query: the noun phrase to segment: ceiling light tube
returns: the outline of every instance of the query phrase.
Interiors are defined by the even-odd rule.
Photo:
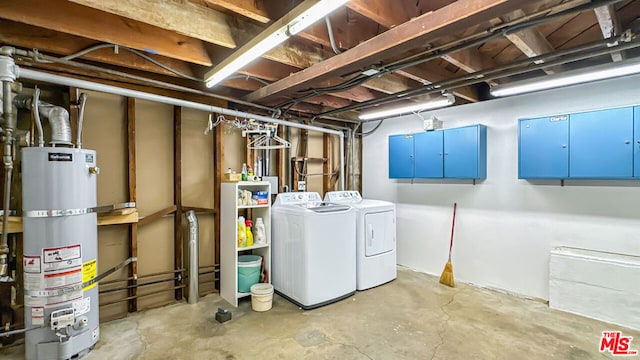
[[[495,86],[490,91],[491,95],[495,97],[509,96],[514,95],[578,84],[618,77],[640,73],[640,60],[636,59],[611,64],[607,64],[545,76],[518,82]]]
[[[296,34],[315,22],[324,17],[348,1],[349,0],[306,0],[301,4],[271,25],[246,44],[241,47],[231,55],[206,73],[204,79],[207,87],[212,87],[250,63],[254,60],[283,42],[289,37]]]
[[[431,101],[411,104],[392,108],[388,108],[359,114],[359,119],[364,121],[369,120],[391,117],[392,116],[427,110],[445,107],[455,104],[455,98],[452,94],[447,94],[440,99],[436,99]]]

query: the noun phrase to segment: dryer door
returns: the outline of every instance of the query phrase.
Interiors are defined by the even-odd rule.
[[[395,241],[395,227],[393,215],[393,211],[383,211],[385,212],[370,213],[366,213],[364,218],[365,236],[365,256],[369,257],[388,252],[393,250]]]

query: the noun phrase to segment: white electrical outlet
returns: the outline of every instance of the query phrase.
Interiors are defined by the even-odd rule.
[[[298,191],[302,192],[306,191],[306,182],[304,181],[298,181]]]

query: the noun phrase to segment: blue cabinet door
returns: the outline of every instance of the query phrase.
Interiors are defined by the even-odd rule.
[[[413,135],[393,135],[389,137],[389,178],[414,178],[413,146]]]
[[[438,130],[415,134],[414,135],[415,178],[443,178],[443,135],[444,131],[436,131]]]
[[[519,152],[518,175],[519,179],[536,178],[540,179],[567,178],[569,175],[569,115],[557,115],[559,116],[528,119],[521,119],[519,123]]]
[[[574,178],[629,178],[633,176],[633,107],[629,107],[572,114],[570,116],[570,126],[569,177]]]
[[[640,106],[636,106],[634,109],[634,136],[633,140],[634,154],[634,177],[640,178]]]
[[[444,132],[443,146],[444,150],[444,178],[482,179],[486,178],[486,127],[482,125],[474,125],[458,128],[446,129]]]

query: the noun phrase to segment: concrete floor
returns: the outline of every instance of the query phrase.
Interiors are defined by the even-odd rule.
[[[221,325],[213,319],[218,306],[231,307],[217,295],[209,295],[194,305],[182,303],[139,313],[101,326],[101,339],[96,348],[87,356],[87,360],[110,359],[392,359],[594,359],[610,358],[610,354],[600,354],[598,349],[601,332],[605,330],[621,330],[624,335],[633,335],[632,349],[640,349],[640,332],[549,309],[546,304],[459,284],[453,289],[439,284],[435,277],[399,267],[398,279],[388,284],[355,295],[341,302],[310,311],[304,311],[276,295],[272,310],[262,313],[252,312],[250,301],[243,301],[233,312],[232,320]],[[2,359],[21,359],[24,350],[22,345],[0,349]]]

